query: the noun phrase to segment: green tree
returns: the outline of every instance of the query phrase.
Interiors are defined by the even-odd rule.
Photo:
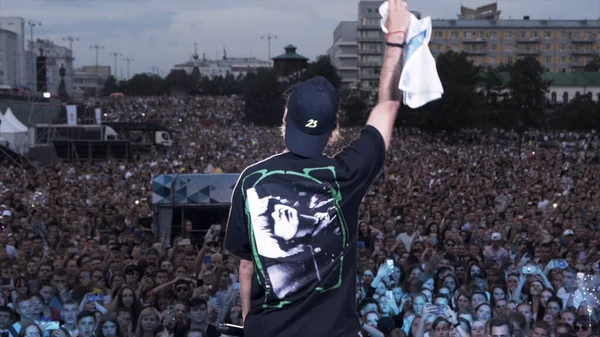
[[[600,71],[600,57],[597,55],[596,54],[588,64],[587,63],[584,69],[585,72],[596,72]]]
[[[244,89],[243,96],[245,104],[245,117],[247,121],[259,124],[268,125],[280,125],[282,122],[284,107],[283,90],[274,70],[270,68],[260,68],[255,72],[248,73],[244,81]]]
[[[202,86],[200,83],[202,81],[203,77],[200,72],[198,67],[194,67],[189,77],[188,78],[188,93],[191,95],[196,95],[201,94]]]
[[[213,96],[217,96],[221,94],[222,92],[222,86],[224,81],[223,77],[219,75],[211,78],[209,83],[210,83],[209,87],[207,88],[206,89],[206,93],[209,95]]]
[[[594,101],[591,95],[584,95],[574,98],[568,103],[560,107],[553,115],[549,117],[551,127],[558,129],[577,130],[586,130],[595,129],[597,125],[600,125],[600,103]]]
[[[190,82],[190,76],[182,69],[172,69],[164,80],[169,92],[169,93],[182,92],[184,93],[188,91]]]
[[[520,114],[520,118],[524,123],[525,126],[532,126],[536,127],[543,126],[545,122],[544,110],[545,96],[550,86],[551,82],[543,78],[544,68],[536,58],[530,56],[517,60],[513,65],[510,72],[510,78],[507,86],[510,94],[510,103]]]
[[[408,124],[414,126],[423,127],[431,131],[450,130],[473,126],[474,122],[474,112],[481,103],[481,98],[477,91],[477,87],[479,80],[479,71],[481,70],[470,61],[465,53],[457,53],[452,51],[448,51],[439,55],[436,60],[438,73],[444,89],[444,93],[441,99],[428,104],[418,110],[418,114],[407,114],[407,117],[412,116],[417,119],[406,119]]]
[[[120,88],[119,84],[114,76],[110,75],[105,81],[104,83],[104,87],[102,93],[103,96],[108,96],[113,93],[119,92]]]
[[[131,79],[126,82],[125,88],[126,94],[132,96],[159,96],[167,93],[167,87],[164,80],[160,76],[152,74],[143,73],[134,75]]]
[[[358,89],[346,89],[340,93],[341,102],[340,106],[341,112],[340,116],[341,116],[340,124],[343,126],[352,126],[363,125],[366,123],[369,113],[369,108],[368,104],[369,96],[369,92]]]
[[[317,76],[321,76],[325,78],[337,89],[338,89],[341,83],[341,79],[337,71],[336,67],[332,64],[331,59],[328,55],[322,55],[317,57],[315,61],[309,63],[303,77],[304,80]]]
[[[219,94],[228,96],[233,95],[238,95],[240,94],[242,89],[240,83],[237,81],[235,76],[229,72],[228,72],[223,79],[220,90],[222,92]]]
[[[485,102],[487,104],[496,104],[498,96],[503,88],[504,84],[502,75],[497,68],[488,68],[486,72],[481,72],[481,80],[480,85],[483,90]]]
[[[211,89],[213,83],[210,77],[206,76],[202,76],[197,82],[195,82],[196,85],[194,90],[195,94],[205,95],[209,95],[212,89],[212,87]]]

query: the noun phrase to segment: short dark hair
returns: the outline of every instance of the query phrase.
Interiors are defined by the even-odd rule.
[[[563,308],[563,300],[560,298],[556,296],[552,296],[548,299],[547,303],[550,302],[554,302],[558,304],[561,309]]]
[[[10,314],[11,317],[11,321],[13,318],[14,320],[15,314],[12,308],[9,307],[5,305],[4,306],[0,306],[0,312],[5,312]]]
[[[372,304],[379,305],[377,301],[372,298],[364,298],[364,299],[360,301],[358,308],[359,310],[359,314],[367,305]]]
[[[188,309],[190,309],[194,307],[199,307],[203,305],[206,307],[207,307],[207,302],[203,299],[198,297],[194,297],[189,300],[187,304]]]
[[[509,335],[512,336],[514,333],[514,328],[512,324],[509,324],[509,321],[503,318],[492,318],[487,324],[486,330],[491,334],[491,329],[494,327],[498,327],[507,326],[507,327],[509,331]]]
[[[53,276],[54,277],[58,276],[59,277],[66,276],[66,270],[62,268],[59,268],[55,270],[54,269],[52,277]]]
[[[94,319],[95,322],[96,318],[96,317],[93,312],[92,312],[88,310],[85,310],[81,312],[77,315],[77,321],[78,323],[83,319],[87,317],[90,317]]]
[[[546,330],[546,331],[549,335],[551,331],[550,325],[544,321],[536,321],[533,325],[532,330],[536,328],[540,328]]]
[[[515,312],[516,313],[512,313],[507,316],[507,321],[511,323],[510,325],[514,330],[514,324],[517,324],[522,330],[526,327],[528,323],[525,318],[521,313]]]

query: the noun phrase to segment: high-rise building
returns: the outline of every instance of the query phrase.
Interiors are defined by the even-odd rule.
[[[17,59],[18,49],[18,35],[10,30],[0,29],[0,85],[5,86],[12,86],[17,85],[18,79],[18,63]]]
[[[60,75],[60,70],[61,66],[65,68],[66,73],[64,78],[66,91],[71,96],[73,89],[73,57],[71,49],[67,47],[56,45],[53,41],[47,40],[37,39],[33,45],[33,51],[36,56],[40,56],[41,51],[43,51],[43,55],[47,57],[46,66],[47,91],[53,93],[57,93],[61,78]]]
[[[24,18],[18,17],[0,17],[0,29],[10,31],[16,33],[16,50],[14,51],[16,60],[16,71],[17,75],[16,85],[26,85],[32,88],[34,87],[34,78],[27,75],[31,74],[27,70],[28,66],[27,61],[25,38],[25,22]]]
[[[333,46],[327,51],[332,63],[336,68],[341,79],[341,88],[344,89],[356,85],[359,81],[358,54],[357,31],[358,21],[341,21],[333,32]]]
[[[513,62],[520,57],[533,56],[550,72],[566,72],[579,71],[600,51],[600,20],[532,20],[527,15],[521,20],[433,20],[433,31],[430,48],[434,56],[449,50],[467,53],[470,59],[477,65],[496,66],[501,64]]]
[[[381,17],[378,11],[381,1],[360,1],[358,5],[358,24],[357,29],[358,49],[359,59],[358,63],[359,67],[359,77],[362,89],[372,89],[377,88],[379,80],[379,75],[383,56],[385,37],[381,28]],[[415,16],[420,18],[420,12],[412,11]]]
[[[600,20],[532,20],[528,15],[520,19],[500,19],[500,11],[495,3],[473,9],[462,7],[457,19],[448,19],[432,20],[433,32],[429,46],[434,56],[449,50],[466,53],[476,65],[492,67],[513,62],[521,57],[534,56],[549,72],[567,72],[580,71],[600,50]],[[384,36],[381,30],[378,9],[380,1],[360,1],[358,16],[359,20],[357,29],[359,50],[359,74],[361,86],[366,89],[376,88],[384,49]]]

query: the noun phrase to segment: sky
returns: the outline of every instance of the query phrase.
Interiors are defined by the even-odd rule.
[[[325,53],[332,43],[333,31],[340,21],[357,21],[358,0],[115,0],[0,0],[0,16],[18,16],[43,23],[34,29],[34,38],[52,39],[55,43],[69,46],[62,38],[70,36],[79,38],[73,44],[76,67],[95,64],[95,50],[89,46],[100,45],[105,48],[99,50],[99,64],[114,66],[114,57],[109,53],[118,53],[122,55],[117,58],[117,75],[127,74],[124,58],[134,58],[130,65],[130,73],[148,72],[156,66],[166,74],[175,65],[189,60],[194,51],[194,43],[198,43],[198,53],[209,58],[222,57],[224,47],[228,56],[268,58],[268,39],[262,38],[270,34],[278,38],[271,38],[271,57],[281,54],[285,45],[292,44],[298,47],[297,52],[311,59]],[[498,0],[503,18],[520,18],[525,15],[530,15],[532,19],[598,19],[600,15],[600,0]],[[455,18],[462,5],[476,8],[491,1],[467,0],[408,0],[409,7],[435,19],[442,18],[446,19]],[[30,29],[26,26],[28,39]]]

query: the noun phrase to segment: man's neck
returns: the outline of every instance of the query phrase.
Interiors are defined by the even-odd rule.
[[[22,326],[26,325],[33,322],[33,318],[28,319],[22,318],[21,319],[19,322],[21,325]]]
[[[68,330],[71,331],[75,331],[76,329],[76,325],[74,323],[72,324],[65,323],[63,326],[64,327]]]
[[[192,321],[190,325],[190,328],[193,329],[200,329],[205,330],[208,325],[209,324],[205,321],[201,323],[197,323]]]

